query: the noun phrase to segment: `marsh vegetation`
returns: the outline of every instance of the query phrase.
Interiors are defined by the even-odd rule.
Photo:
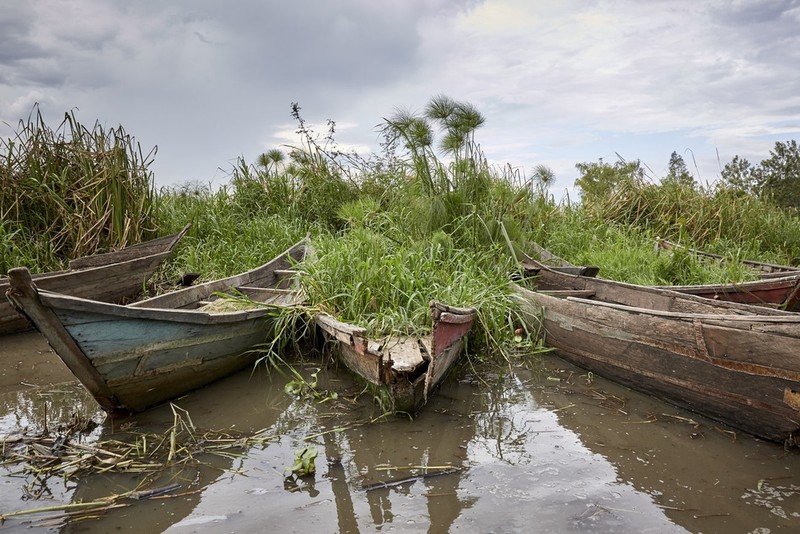
[[[318,252],[304,267],[310,304],[346,320],[357,320],[374,331],[401,332],[428,327],[427,302],[432,297],[457,306],[477,306],[481,316],[472,340],[495,357],[514,347],[513,308],[507,282],[519,256],[534,240],[574,263],[601,265],[604,277],[645,284],[680,284],[742,280],[754,276],[735,262],[720,266],[701,264],[688,254],[657,255],[652,248],[657,236],[734,257],[791,264],[800,254],[800,222],[794,208],[776,202],[767,185],[779,183],[775,169],[785,172],[787,184],[794,180],[791,164],[754,167],[737,159],[726,167],[725,179],[712,186],[697,185],[679,155],[672,153],[669,175],[660,180],[648,175],[638,161],[577,163],[582,202],[557,201],[548,192],[555,175],[545,165],[536,166],[529,177],[519,168],[489,165],[477,141],[477,132],[486,120],[475,107],[439,94],[419,113],[398,109],[383,121],[381,152],[365,156],[338,150],[335,123],[329,120],[326,131],[318,134],[306,122],[297,103],[290,108],[301,138],[299,145],[266,151],[253,164],[240,158],[231,170],[229,183],[217,190],[197,183],[157,189],[149,167],[157,149],[146,151],[122,128],[86,127],[70,112],[56,129],[49,128],[35,108],[27,121],[21,121],[14,137],[3,140],[0,197],[0,270],[23,264],[41,272],[63,267],[69,258],[121,246],[177,230],[190,221],[194,227],[159,276],[167,283],[187,272],[200,272],[203,280],[223,277],[254,267],[309,233]],[[780,146],[779,162],[790,161],[793,145]]]

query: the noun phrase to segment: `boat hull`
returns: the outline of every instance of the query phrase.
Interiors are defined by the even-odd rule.
[[[431,312],[433,321],[432,332],[427,336],[394,337],[376,341],[369,338],[365,329],[335,319],[327,315],[319,315],[314,319],[326,341],[340,362],[358,376],[379,390],[389,398],[391,405],[389,411],[414,415],[423,407],[450,371],[463,352],[465,338],[473,325],[477,311],[471,308],[456,308],[431,301]]]
[[[256,361],[260,354],[254,349],[270,340],[271,318],[265,313],[235,321],[198,323],[182,321],[179,316],[172,320],[160,313],[150,314],[144,313],[139,317],[122,317],[105,314],[71,310],[45,297],[42,301],[53,306],[60,321],[107,385],[116,402],[115,412],[139,412],[217,380]]]
[[[800,302],[800,274],[779,277],[765,278],[759,280],[728,284],[688,285],[684,286],[655,286],[662,288],[712,299],[772,307],[789,310],[795,310]]]
[[[191,227],[187,225],[181,232],[129,247],[116,252],[101,254],[79,258],[70,262],[70,270],[32,275],[34,283],[40,289],[106,302],[121,303],[134,298],[141,293],[147,282],[158,268],[169,256],[175,245]],[[10,302],[0,298],[0,336],[26,331],[32,328],[29,321],[14,309]],[[8,278],[0,276],[0,295],[4,295],[10,286]]]
[[[800,304],[800,270],[787,271],[792,267],[766,264],[758,264],[772,268],[780,267],[787,270],[770,272],[772,276],[758,280],[736,283],[658,286],[654,288],[683,293],[720,301],[734,302],[790,310],[796,310]],[[538,277],[538,286],[543,289],[563,289],[574,286],[574,281],[560,275],[577,275],[585,277],[596,277],[599,270],[595,267],[575,266],[533,243],[533,247],[541,262],[526,255],[521,262],[523,273],[526,277]],[[659,241],[662,247],[670,242]]]
[[[549,291],[583,291],[597,300],[650,309],[678,312],[697,313],[759,315],[795,315],[774,306],[758,306],[726,298],[717,298],[721,295],[729,297],[731,295],[718,288],[719,293],[711,292],[708,286],[644,286],[600,278],[575,275],[555,270],[536,261],[534,277],[526,281],[526,287]],[[800,281],[796,279],[790,279],[786,281],[790,287],[795,287]],[[778,279],[769,282],[782,282]]]
[[[296,273],[291,267],[305,255],[305,239],[266,264],[245,273],[195,286],[124,306],[39,290],[33,283],[26,269],[13,269],[9,274],[11,287],[7,293],[9,300],[22,309],[72,372],[91,393],[103,409],[113,416],[139,412],[210,383],[255,361],[261,354],[262,345],[274,339],[274,323],[285,309],[302,304],[305,298],[299,288],[287,288]],[[244,309],[235,308],[231,311],[214,307],[223,292],[247,295],[251,300]]]
[[[560,298],[516,286],[515,290],[520,298],[522,314],[529,329],[539,329],[544,340],[559,356],[588,370],[707,416],[765,439],[797,445],[800,432],[800,341],[797,335],[800,317],[729,315],[669,312],[600,302],[577,298]]]

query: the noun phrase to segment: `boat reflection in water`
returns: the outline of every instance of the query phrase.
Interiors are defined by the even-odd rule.
[[[715,423],[588,374],[548,356],[545,365],[537,369],[456,370],[416,419],[393,417],[370,423],[378,415],[376,405],[364,396],[353,402],[351,394],[360,390],[346,370],[324,369],[317,373],[319,391],[336,390],[340,397],[326,401],[291,397],[283,391],[288,379],[283,374],[244,371],[175,401],[200,429],[236,430],[245,435],[263,430],[271,438],[228,457],[202,457],[203,465],[162,471],[157,476],[139,473],[95,474],[70,483],[63,493],[66,502],[85,502],[132,490],[179,484],[178,496],[124,501],[127,506],[60,528],[61,532],[124,530],[134,525],[144,531],[177,533],[207,531],[373,532],[377,530],[511,532],[546,531],[648,532],[789,530],[797,527],[800,454],[743,434],[734,435]],[[169,406],[161,406],[126,420],[129,432],[165,433],[175,421]],[[2,505],[4,511],[52,506],[60,500],[21,501],[20,480],[5,473]],[[313,478],[285,479],[297,449],[317,447],[316,474]],[[322,363],[311,359],[295,367],[310,380]],[[111,439],[120,428],[105,422],[96,439]],[[29,518],[5,521],[4,530],[27,529]],[[38,414],[41,407],[34,399],[27,413]],[[6,415],[15,411],[6,403]]]

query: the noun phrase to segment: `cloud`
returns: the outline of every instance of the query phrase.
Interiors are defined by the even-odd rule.
[[[240,155],[250,158],[285,141],[285,130],[293,131],[289,104],[298,101],[308,122],[323,123],[327,119],[354,126],[340,129],[337,138],[344,146],[377,147],[377,125],[397,107],[420,110],[431,96],[442,93],[475,105],[488,119],[477,137],[491,159],[522,167],[551,162],[570,186],[575,163],[623,155],[667,162],[670,152],[690,148],[709,171],[718,173],[717,148],[728,161],[739,148],[762,150],[778,139],[797,134],[800,117],[800,34],[800,1],[729,2],[711,1],[530,2],[525,0],[409,0],[394,3],[354,0],[335,2],[242,0],[232,3],[204,0],[106,2],[99,0],[42,0],[10,3],[0,14],[0,119],[14,125],[38,101],[44,114],[58,120],[73,108],[86,123],[122,124],[145,146],[159,145],[155,168],[158,180],[170,182],[218,175]]]

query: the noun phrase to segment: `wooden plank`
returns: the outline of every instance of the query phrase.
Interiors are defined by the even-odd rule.
[[[180,232],[129,246],[119,250],[111,252],[92,255],[74,259],[70,261],[69,266],[70,270],[74,270],[90,268],[127,261],[141,257],[171,251],[180,239],[188,232],[192,225],[189,222]]]
[[[349,345],[355,345],[354,338],[366,339],[366,329],[355,325],[338,320],[326,314],[320,314],[315,317],[316,324],[331,336],[340,341]]]
[[[563,290],[541,290],[540,292],[544,294],[556,297],[564,298],[569,297],[581,297],[586,298],[591,297],[595,295],[595,291],[590,289],[584,290],[577,290],[565,289]]]
[[[424,364],[423,354],[420,348],[419,338],[414,337],[394,337],[388,339],[384,344],[384,352],[392,363],[392,369],[397,372],[405,373],[412,372],[420,366]]]

